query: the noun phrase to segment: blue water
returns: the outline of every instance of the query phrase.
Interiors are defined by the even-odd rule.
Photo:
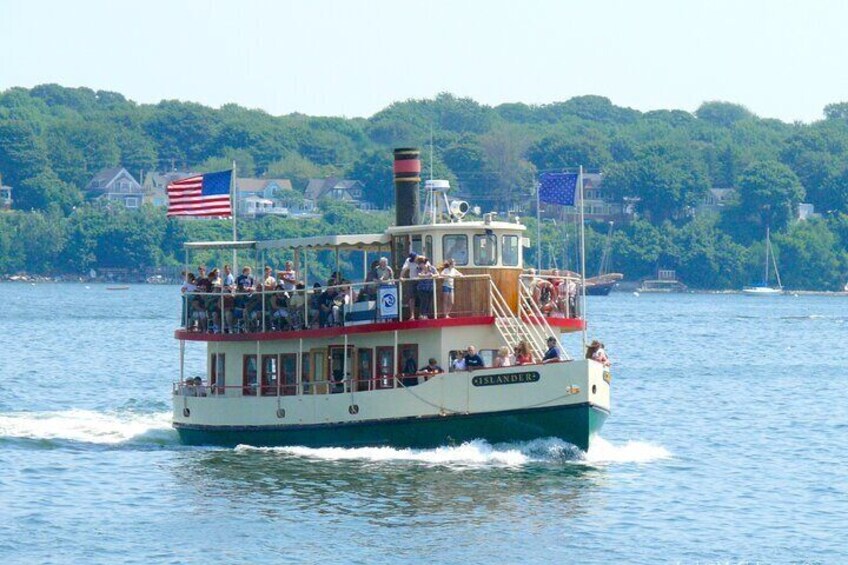
[[[514,445],[469,444],[432,450],[356,449],[210,449],[181,447],[168,423],[171,382],[177,378],[178,344],[172,337],[179,303],[175,287],[133,286],[127,291],[106,291],[104,286],[0,284],[0,563],[588,563],[635,562],[731,563],[848,562],[848,399],[847,299],[843,297],[746,297],[735,295],[635,295],[624,293],[589,299],[590,337],[602,338],[613,361],[613,413],[591,452],[576,457],[568,445],[549,439]],[[200,368],[204,350],[189,347],[186,362]]]

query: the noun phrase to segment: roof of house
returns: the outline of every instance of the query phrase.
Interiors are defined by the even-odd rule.
[[[237,178],[237,185],[239,192],[246,193],[251,192],[256,193],[263,192],[269,184],[273,183],[278,185],[280,189],[284,190],[289,189],[293,189],[291,181],[287,179],[272,178],[268,179],[254,178]]]
[[[99,190],[105,187],[124,171],[136,183],[135,179],[125,168],[118,166],[120,167],[105,168],[98,172],[89,182],[85,190]]]
[[[360,180],[340,179],[333,177],[325,179],[310,179],[304,194],[305,197],[313,200],[317,200],[325,196],[330,190],[339,189],[350,190],[358,185],[363,186]]]

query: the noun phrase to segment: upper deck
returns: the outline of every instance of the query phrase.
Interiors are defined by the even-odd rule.
[[[262,275],[243,277],[235,284],[206,280],[200,289],[185,285],[181,325],[174,335],[181,340],[210,341],[258,341],[315,338],[346,334],[474,325],[491,325],[508,316],[539,327],[543,333],[580,331],[584,325],[577,312],[576,289],[579,282],[573,274],[542,276],[523,270],[524,229],[520,223],[494,222],[489,218],[484,221],[438,223],[388,228],[385,233],[237,242],[201,242],[185,244],[188,253],[231,253],[251,265],[269,265],[271,257],[292,257],[285,268],[266,267]],[[335,260],[335,271],[325,285],[318,275],[321,269],[309,264],[321,252],[326,263],[328,251]],[[412,254],[429,258],[429,262],[420,266],[420,275],[404,269]],[[455,270],[444,270],[449,261]],[[350,274],[341,272],[345,264]]]

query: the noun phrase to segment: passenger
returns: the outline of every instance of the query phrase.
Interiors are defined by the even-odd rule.
[[[543,363],[547,363],[558,362],[562,360],[558,342],[555,337],[552,336],[547,339],[547,343],[548,349],[545,354],[542,361]]]
[[[207,390],[205,385],[204,385],[200,376],[194,377],[193,383],[195,392],[194,396],[203,397],[207,397]]]
[[[303,328],[305,295],[305,286],[303,282],[297,282],[294,293],[291,294],[289,300],[289,322],[292,329],[298,329]]]
[[[541,278],[536,278],[537,282],[535,286],[534,298],[540,310],[543,314],[548,315],[555,309],[554,294],[554,288],[551,282]]]
[[[184,396],[197,396],[197,391],[195,386],[195,382],[193,378],[189,377],[185,381],[181,388],[181,394]]]
[[[218,333],[221,329],[222,313],[223,305],[221,297],[223,281],[217,268],[213,268],[209,274],[212,295],[206,298],[207,313],[208,317],[212,319],[212,333]]]
[[[507,346],[500,347],[497,355],[494,361],[494,367],[509,367],[514,365],[515,361]]]
[[[568,309],[567,313],[568,317],[573,318],[577,317],[577,284],[573,278],[569,278],[566,285],[566,289]]]
[[[473,370],[485,367],[485,363],[481,356],[477,353],[476,349],[473,345],[468,347],[464,356],[464,362],[466,370]]]
[[[423,256],[418,256],[416,262],[418,269],[418,281],[416,286],[416,290],[419,307],[419,319],[424,320],[432,316],[433,309],[434,287],[434,282],[433,277],[437,275],[436,269],[432,266],[427,258]]]
[[[319,321],[320,327],[328,327],[335,326],[336,324],[334,313],[337,308],[335,308],[335,299],[338,293],[337,289],[333,287],[330,287],[323,290],[318,300],[319,314]]]
[[[281,331],[289,329],[289,294],[280,288],[277,292],[271,295],[271,326],[272,330],[277,330]]]
[[[442,368],[438,365],[438,361],[434,358],[430,358],[427,365],[426,365],[419,370],[420,373],[425,373],[430,375],[442,373],[444,372]]]
[[[402,373],[401,383],[406,387],[416,386],[418,384],[417,367],[415,360],[412,355],[412,351],[407,348],[404,352],[404,359],[401,373]]]
[[[195,281],[195,283],[198,292],[205,293],[210,293],[212,288],[211,280],[207,276],[205,267],[199,265],[198,270],[198,275]]]
[[[243,317],[243,324],[246,331],[259,331],[261,328],[262,306],[262,296],[259,292],[262,288],[261,284],[257,284],[256,288],[249,288],[245,289],[248,293],[244,304]]]
[[[293,261],[285,261],[285,270],[278,273],[278,280],[282,287],[287,292],[291,292],[295,290],[297,282],[297,274],[294,269]]]
[[[321,312],[320,305],[323,293],[321,285],[319,282],[315,282],[311,293],[309,296],[309,319],[308,323],[309,327],[321,327]]]
[[[606,367],[610,367],[611,363],[605,351],[604,344],[595,339],[587,349],[587,357],[601,363]]]
[[[416,261],[417,257],[417,253],[411,252],[401,268],[400,278],[404,280],[402,287],[403,296],[406,297],[410,321],[415,319],[416,293],[416,289],[418,274],[418,267]]]
[[[393,270],[388,263],[388,259],[385,257],[380,257],[378,265],[376,269],[376,280],[381,281],[389,281],[394,279],[394,275]]]
[[[466,369],[465,361],[464,356],[465,352],[459,350],[451,352],[453,360],[451,367],[451,371],[465,371]]]
[[[181,293],[184,294],[193,292],[197,290],[196,282],[196,278],[194,274],[188,271],[185,275],[185,281],[181,288]]]
[[[272,267],[266,266],[264,271],[263,284],[265,291],[274,291],[277,285],[277,281],[273,275]]]
[[[242,270],[242,274],[236,279],[236,284],[241,286],[246,289],[253,289],[255,285],[255,281],[252,272],[251,267],[245,266]]]
[[[208,317],[206,303],[203,296],[193,295],[191,299],[190,309],[191,315],[192,325],[196,327],[199,332],[206,333],[208,329]]]
[[[444,317],[449,319],[455,303],[455,278],[464,275],[455,268],[455,259],[450,259],[444,263],[440,274],[442,278],[441,285],[442,289]]]
[[[224,289],[230,291],[235,288],[235,280],[233,275],[229,264],[225,264],[224,267],[223,285]]]
[[[526,342],[522,340],[518,344],[515,349],[515,361],[516,365],[520,365],[529,364],[533,363],[533,359],[528,346]]]
[[[223,315],[223,324],[221,328],[223,333],[234,333],[233,319],[235,304],[235,297],[232,289],[226,289],[221,298]]]

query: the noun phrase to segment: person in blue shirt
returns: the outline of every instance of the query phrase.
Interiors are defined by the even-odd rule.
[[[464,357],[465,365],[466,370],[472,370],[485,367],[485,363],[481,356],[477,353],[476,348],[472,345],[467,347],[467,351]]]
[[[561,358],[558,341],[555,337],[552,336],[548,338],[547,343],[548,349],[545,354],[542,361],[543,363],[558,362],[562,359]]]

